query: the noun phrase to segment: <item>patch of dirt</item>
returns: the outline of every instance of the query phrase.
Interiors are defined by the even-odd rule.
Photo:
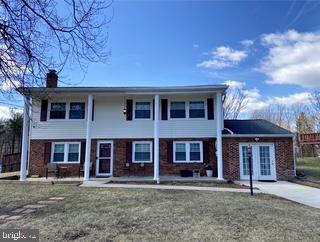
[[[71,231],[68,231],[63,235],[63,239],[66,240],[76,240],[80,238],[82,238],[90,234],[89,233],[89,232],[82,230],[75,230]]]
[[[291,182],[296,183],[302,185],[311,186],[309,187],[319,188],[320,190],[320,181],[316,180],[313,179],[307,176],[297,176],[296,178],[290,181]]]
[[[186,186],[205,187],[215,187],[232,188],[245,189],[249,189],[249,187],[244,185],[237,184],[231,181],[224,182],[204,181],[163,181],[159,183],[161,184],[159,185],[167,185],[182,186]],[[107,184],[125,184],[144,185],[153,185],[157,183],[153,181],[109,181],[111,182],[107,182]]]

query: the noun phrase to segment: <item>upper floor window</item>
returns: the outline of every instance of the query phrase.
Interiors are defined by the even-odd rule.
[[[189,104],[189,117],[192,118],[204,118],[205,116],[205,105],[203,101],[191,101]]]
[[[57,163],[79,163],[80,161],[80,143],[78,142],[74,142],[70,143],[53,143],[52,149],[51,160],[52,162]]]
[[[71,104],[70,102],[69,119],[84,119],[85,117],[85,103],[81,102],[72,102]]]
[[[137,142],[133,142],[133,162],[136,163],[151,163],[152,161],[152,142],[146,141],[141,141]]]
[[[135,105],[135,118],[138,119],[150,119],[151,117],[151,106],[150,102],[136,102]]]
[[[170,118],[186,118],[186,109],[185,102],[171,102],[170,105]]]
[[[51,103],[50,115],[50,119],[65,119],[66,117],[66,103]]]

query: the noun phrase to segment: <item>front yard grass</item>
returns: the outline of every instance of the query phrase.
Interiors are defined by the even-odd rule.
[[[261,194],[250,197],[249,194],[195,191],[113,189],[97,188],[89,188],[66,185],[38,185],[0,182],[0,214],[27,204],[35,203],[43,199],[64,194],[71,194],[66,199],[16,221],[0,220],[0,228],[32,228],[40,230],[40,241],[59,241],[66,240],[95,241],[99,240],[110,241],[200,241],[235,241],[239,240],[254,241],[320,241],[320,210],[291,202],[283,199]]]
[[[320,158],[318,157],[316,158],[306,158],[298,160],[297,165],[297,172],[300,173],[305,174],[303,175],[307,176],[311,177],[320,181]]]
[[[295,182],[306,185],[312,186],[318,188],[320,188],[320,158],[318,157],[316,158],[306,158],[298,160],[297,165],[297,178],[299,178],[295,180]]]

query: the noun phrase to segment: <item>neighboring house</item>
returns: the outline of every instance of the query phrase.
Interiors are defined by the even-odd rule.
[[[176,87],[57,87],[57,75],[52,70],[47,77],[47,88],[23,88],[28,105],[30,94],[41,98],[32,100],[32,109],[30,129],[30,147],[28,167],[28,174],[44,176],[47,163],[55,163],[64,168],[65,174],[78,177],[79,167],[84,166],[85,172],[84,179],[87,180],[91,177],[124,176],[132,175],[153,176],[156,181],[163,176],[180,176],[181,170],[189,170],[200,169],[201,175],[205,175],[205,166],[213,166],[214,174],[218,179],[229,179],[233,180],[248,179],[249,172],[248,159],[248,147],[251,146],[253,151],[253,171],[254,179],[263,180],[291,180],[295,175],[293,144],[293,137],[292,133],[264,120],[224,120],[222,102],[227,86],[218,85]],[[26,162],[28,142],[28,131],[24,133],[22,161]],[[23,126],[28,127],[28,119]],[[27,104],[24,110],[28,110]]]

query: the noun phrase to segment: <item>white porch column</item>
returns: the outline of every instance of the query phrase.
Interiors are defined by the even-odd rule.
[[[219,180],[223,180],[223,166],[222,147],[222,122],[223,118],[222,117],[223,113],[222,104],[222,95],[221,93],[217,93],[216,96],[216,109],[217,115],[216,113],[217,131],[217,141],[216,139],[217,147],[217,157],[218,175],[217,179]]]
[[[20,177],[20,181],[26,181],[27,171],[28,149],[29,145],[29,133],[30,119],[29,115],[30,115],[29,111],[30,105],[30,98],[28,97],[24,97],[24,102],[23,121],[23,128],[22,141],[21,160]]]
[[[91,147],[91,142],[92,124],[92,111],[93,101],[93,97],[90,93],[90,95],[88,95],[87,109],[88,111],[87,120],[86,139],[85,161],[85,162],[84,181],[88,181],[90,178],[90,165]]]
[[[154,109],[155,107],[154,114],[154,180],[158,182],[156,183],[159,183],[159,113],[160,107],[159,109],[160,103],[159,96],[157,93],[155,96],[155,102]]]

